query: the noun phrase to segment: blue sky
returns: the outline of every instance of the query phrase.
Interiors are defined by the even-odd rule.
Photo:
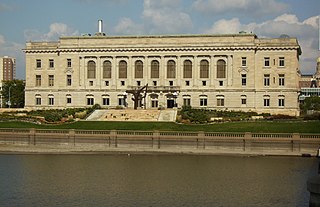
[[[23,50],[26,41],[57,41],[60,36],[80,35],[86,33],[97,33],[97,20],[102,18],[104,25],[104,32],[110,35],[139,35],[162,34],[213,34],[236,33],[240,31],[252,32],[261,37],[278,37],[284,33],[297,38],[302,48],[303,54],[300,59],[300,70],[306,74],[314,73],[316,64],[316,58],[320,56],[319,47],[319,24],[320,0],[197,0],[53,0],[0,0],[0,56],[9,55],[17,58],[17,77],[25,80],[25,63]]]

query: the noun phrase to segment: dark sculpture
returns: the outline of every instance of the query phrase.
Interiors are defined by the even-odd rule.
[[[132,101],[133,100],[134,102],[134,109],[136,110],[138,106],[142,99],[146,100],[147,90],[148,84],[146,84],[146,85],[139,89],[140,88],[131,90],[126,90],[126,93],[129,93],[133,95]],[[144,103],[144,107],[146,107],[146,103]],[[141,94],[141,92],[142,94],[144,90],[144,95]]]

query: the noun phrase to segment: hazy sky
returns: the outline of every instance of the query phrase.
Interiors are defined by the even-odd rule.
[[[57,41],[60,36],[78,35],[97,32],[97,20],[102,18],[104,25],[104,32],[108,35],[135,35],[164,34],[222,34],[237,33],[241,31],[253,32],[260,37],[278,37],[282,34],[297,37],[303,53],[300,59],[300,70],[306,74],[314,73],[316,64],[316,58],[320,56],[319,47],[319,26],[320,0],[0,0],[0,56],[9,55],[17,58],[17,77],[25,80],[25,60],[23,50],[26,41]]]

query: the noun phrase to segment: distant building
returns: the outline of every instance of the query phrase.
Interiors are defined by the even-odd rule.
[[[146,98],[140,103],[149,109],[180,107],[187,105],[197,108],[228,110],[255,111],[261,113],[299,115],[298,97],[299,87],[299,57],[301,49],[296,38],[285,37],[269,39],[259,38],[255,35],[246,33],[222,35],[164,35],[142,36],[107,36],[101,30],[93,36],[89,35],[71,37],[61,37],[58,42],[27,42],[24,51],[26,55],[26,107],[35,109],[52,108],[87,107],[98,103],[103,107],[113,107],[120,106],[133,108],[132,94],[126,94],[126,90],[133,90],[148,84]]]
[[[299,101],[302,102],[304,101],[306,97],[315,96],[319,96],[320,98],[320,56],[317,60],[316,72],[312,75],[301,75],[301,78],[299,82],[300,90],[300,92]]]
[[[0,57],[0,91],[2,91],[2,81],[13,80],[16,78],[16,59],[11,57],[5,56],[4,57]],[[3,103],[1,93],[0,94],[0,106],[1,108]]]

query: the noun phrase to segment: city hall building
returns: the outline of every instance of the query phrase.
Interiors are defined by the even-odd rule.
[[[299,85],[299,56],[301,52],[297,39],[288,37],[269,39],[258,38],[255,34],[242,33],[229,35],[165,35],[143,36],[107,36],[100,30],[94,36],[88,35],[69,37],[61,37],[58,42],[27,42],[24,50],[26,57],[26,99],[25,107],[35,109],[82,107],[89,107],[97,103],[106,108],[114,108],[118,106],[133,108],[132,92],[147,85],[141,94],[143,98],[140,102],[141,107],[149,109],[181,107],[187,105],[197,108],[228,110],[255,111],[261,113],[299,115],[298,97]]]

